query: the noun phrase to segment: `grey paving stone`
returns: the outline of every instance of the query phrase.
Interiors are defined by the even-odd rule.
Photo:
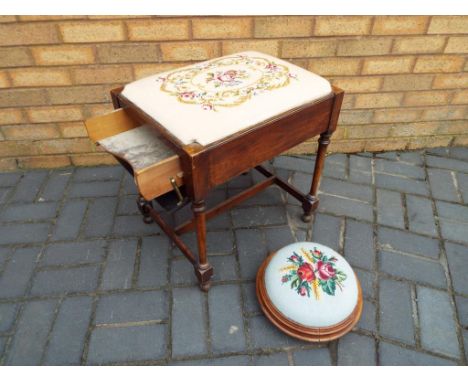
[[[462,335],[463,335],[463,339],[465,351],[465,357],[468,358],[468,330],[463,330]]]
[[[401,152],[399,153],[399,157],[402,162],[406,162],[414,164],[420,166],[422,166],[424,162],[422,157],[422,153],[421,151],[417,151],[415,152]]]
[[[277,186],[273,186],[266,189],[250,198],[246,199],[246,200],[237,206],[241,208],[249,206],[260,206],[277,205],[283,203],[282,194],[281,196],[281,191]],[[239,193],[237,189],[233,190],[229,190],[228,194],[230,198],[231,197]]]
[[[407,283],[385,279],[380,281],[380,309],[379,313],[380,327],[380,334],[386,337],[409,344],[415,344],[415,335],[410,288]]]
[[[0,245],[19,244],[37,243],[42,242],[46,240],[50,229],[50,223],[19,223],[15,224],[7,225],[0,226]]]
[[[310,191],[312,179],[311,175],[298,172],[295,172],[292,176],[291,181],[290,183],[304,193],[308,193]],[[288,202],[294,201],[294,202],[298,203],[295,198],[288,194],[287,197]]]
[[[428,167],[432,167],[458,171],[468,173],[468,162],[463,161],[459,160],[440,157],[430,155],[426,155],[426,162]]]
[[[465,243],[468,243],[468,223],[461,223],[456,221],[452,221],[443,219],[440,219],[439,222],[441,229],[441,234],[443,238],[450,240],[457,241]]]
[[[26,303],[23,311],[19,320],[17,329],[5,361],[7,365],[19,365],[23,366],[32,365],[39,365],[47,339],[48,334],[51,327],[54,316],[54,312],[58,302],[54,300],[44,300],[42,301],[34,301]]]
[[[24,173],[16,187],[14,194],[11,199],[12,202],[32,202],[35,200],[38,193],[48,174],[46,171],[33,171]]]
[[[58,243],[53,243],[47,246],[41,259],[41,265],[79,264],[100,262],[104,260],[107,242],[103,240],[96,240],[94,241]]]
[[[20,179],[22,174],[20,173],[4,173],[0,174],[0,187],[11,187],[15,185]]]
[[[96,289],[98,281],[99,267],[94,265],[92,266],[84,266],[79,268],[61,269],[52,269],[39,271],[34,278],[31,294],[34,295],[39,295],[60,294],[74,292],[89,292]]]
[[[426,151],[426,153],[430,154],[434,154],[440,156],[449,156],[450,154],[450,148],[446,147],[438,147],[436,148],[428,148]]]
[[[264,237],[261,231],[257,229],[239,229],[235,231],[237,243],[237,247],[240,266],[240,274],[243,279],[255,279],[258,268],[268,254],[268,252],[264,241]]]
[[[109,235],[112,230],[115,211],[117,200],[116,198],[98,198],[91,201],[89,206],[84,228],[84,233],[86,237],[96,237]]]
[[[71,201],[67,201],[60,211],[54,230],[52,234],[52,240],[63,240],[74,239],[78,236],[82,222],[84,216],[86,211],[87,206],[87,202],[83,200],[73,200]]]
[[[251,346],[255,349],[260,348],[283,348],[296,345],[296,346],[305,344],[304,343],[289,336],[280,331],[263,316],[257,316],[249,318],[248,322],[248,334],[249,332]]]
[[[468,206],[457,204],[449,203],[441,201],[436,201],[436,206],[439,217],[445,219],[450,220],[457,221],[468,224]]]
[[[125,195],[121,197],[120,196],[118,204],[117,213],[119,215],[127,215],[140,214],[139,210],[138,209],[136,201],[136,197],[133,195]]]
[[[375,279],[375,274],[372,272],[370,272],[355,268],[354,270],[360,282],[363,295],[364,298],[368,298],[371,299],[375,298],[375,285],[374,287]]]
[[[6,203],[11,194],[13,194],[14,190],[13,188],[0,188],[0,204],[2,204]]]
[[[12,303],[6,303],[4,304],[0,304],[0,333],[5,332],[9,332],[12,328],[18,312],[18,304]]]
[[[173,290],[172,319],[172,357],[186,356],[207,353],[208,349],[206,341],[206,334],[205,324],[207,318],[204,313],[205,309],[205,297],[196,286],[192,288],[178,288]]]
[[[287,204],[286,208],[287,212],[287,214],[290,226],[294,229],[297,228],[305,229],[306,230],[310,227],[311,223],[309,223],[303,222],[302,217],[304,212],[303,211],[302,207],[295,205]]]
[[[450,150],[450,156],[456,158],[468,161],[468,151],[467,147],[451,147]]]
[[[71,176],[73,170],[59,170],[53,172],[49,177],[45,185],[39,195],[39,199],[46,201],[57,201],[62,198],[67,186]]]
[[[325,245],[335,250],[335,251],[339,251],[340,243],[340,236],[341,226],[343,223],[343,219],[336,217],[319,213],[316,212],[312,228],[312,241]]]
[[[5,222],[24,221],[29,221],[49,219],[55,217],[57,208],[57,203],[48,203],[44,202],[42,203],[26,203],[10,205],[5,208],[0,216],[0,220]]]
[[[344,254],[346,258],[351,264],[367,269],[373,269],[375,262],[375,252],[372,225],[365,223],[347,220],[346,224],[345,239]]]
[[[251,172],[247,172],[246,174],[242,174],[232,179],[226,184],[228,188],[245,188],[250,187],[253,183]]]
[[[6,345],[6,342],[8,337],[0,337],[0,357],[2,356]]]
[[[160,320],[165,320],[168,316],[168,303],[165,291],[146,291],[144,292],[133,292],[121,293],[100,297],[96,310],[95,324],[100,324],[121,323],[130,323],[143,321]]]
[[[281,206],[269,206],[261,207],[257,206],[243,209],[234,209],[230,211],[234,227],[253,227],[263,225],[279,225],[287,223],[285,207]]]
[[[137,240],[117,240],[111,242],[109,246],[107,261],[103,274],[100,288],[105,290],[118,289],[127,289],[131,288],[137,247]]]
[[[311,348],[313,349],[295,351],[293,354],[294,365],[301,366],[331,366],[332,364],[330,353],[328,347],[322,347],[320,348]]]
[[[457,364],[453,361],[447,360],[446,359],[408,349],[392,344],[385,342],[380,342],[380,364],[384,366],[443,366],[445,365],[454,366]]]
[[[68,197],[100,197],[113,196],[117,195],[119,188],[120,181],[97,181],[95,182],[91,182],[73,183],[69,188]]]
[[[467,203],[468,201],[468,175],[466,174],[460,173],[456,173],[456,177],[458,182],[458,189],[465,203]]]
[[[458,316],[461,326],[465,328],[466,329],[468,329],[468,297],[457,296],[455,298],[456,300],[456,304],[458,312]]]
[[[192,359],[180,361],[174,361],[169,364],[177,366],[246,366],[250,365],[250,356],[229,356],[227,357],[212,358],[200,359]]]
[[[466,274],[468,267],[468,250],[467,246],[460,245],[446,242],[445,247],[450,271],[455,292],[464,294],[468,294],[468,278]]]
[[[357,327],[361,329],[366,330],[370,332],[376,332],[376,307],[374,303],[368,300],[364,300],[362,314],[360,319],[357,324]]]
[[[275,353],[266,355],[262,355],[254,356],[253,359],[253,365],[258,366],[288,366],[289,362],[287,353],[281,352],[277,353]]]
[[[455,323],[449,295],[445,292],[418,286],[417,289],[417,298],[419,317],[421,332],[421,343],[424,348],[439,353],[454,357],[459,357],[459,349]]]
[[[26,292],[29,281],[35,267],[36,261],[41,250],[38,246],[31,248],[20,248],[16,249],[6,266],[0,278],[0,297],[5,298],[23,296]]]
[[[319,197],[320,202],[319,203],[318,209],[320,212],[329,213],[342,216],[347,216],[352,217],[359,220],[372,221],[373,219],[373,211],[372,206],[366,203],[354,200],[341,198],[326,194],[320,194]]]
[[[136,236],[156,234],[162,232],[157,224],[145,224],[141,216],[137,215],[132,215],[128,216],[116,216],[115,221],[113,232],[115,236]]]
[[[376,154],[376,158],[380,158],[397,161],[399,159],[398,157],[398,153],[396,152],[382,152],[384,153],[380,153]]]
[[[425,180],[425,172],[423,168],[400,162],[389,161],[380,159],[375,159],[375,171],[378,173],[383,173],[408,177],[421,180]]]
[[[443,269],[439,262],[426,260],[422,258],[420,258],[398,254],[393,252],[382,251],[379,253],[380,265],[380,270],[390,275],[410,280],[435,286],[441,288],[446,288],[447,284],[444,270]]]
[[[121,327],[106,327],[96,328],[92,333],[90,340],[87,364],[94,364],[119,363],[134,361],[157,360],[165,357],[167,346],[167,325],[157,324],[159,325],[152,325]]]
[[[379,224],[390,226],[403,229],[405,228],[404,218],[404,214],[402,202],[402,197],[400,193],[383,189],[377,189],[376,193],[377,203],[377,219]]]
[[[279,156],[274,159],[274,167],[279,168],[306,173],[312,174],[314,170],[314,158],[310,157],[311,158],[302,158],[290,156]]]
[[[269,227],[264,229],[264,233],[268,252],[273,252],[278,250],[285,246],[295,242],[295,240],[290,227],[287,224],[286,226],[274,227]]]
[[[142,239],[142,242],[140,258],[140,264],[137,283],[138,287],[158,287],[167,284],[168,278],[168,266],[169,246],[169,242],[167,238],[162,236],[156,237],[146,237]]]
[[[323,170],[323,175],[326,176],[339,179],[346,179],[347,175],[346,170],[346,166],[340,163],[330,161],[331,157],[328,157],[326,161],[325,162]]]
[[[437,232],[435,224],[434,215],[431,202],[429,199],[412,195],[407,195],[406,199],[407,205],[407,209],[409,225],[409,229],[412,231],[433,236],[437,236]]]
[[[85,167],[77,168],[72,181],[77,182],[96,181],[113,180],[120,180],[123,174],[124,170],[122,166],[103,166],[97,167]]]
[[[402,177],[379,173],[377,173],[375,178],[376,182],[376,186],[379,188],[384,188],[401,192],[426,196],[429,196],[429,190],[426,182],[420,180],[403,178]]]
[[[376,365],[376,349],[375,340],[370,337],[359,335],[355,333],[349,333],[338,341],[338,365],[355,366],[372,366]]]
[[[209,316],[210,328],[211,348],[214,353],[223,353],[241,351],[246,350],[246,341],[244,331],[241,300],[240,297],[240,287],[237,285],[219,285],[211,288],[208,295]]]
[[[350,174],[355,171],[359,171],[368,173],[370,176],[370,174],[372,170],[372,158],[368,158],[360,156],[354,155],[350,155],[349,158],[349,162]]]
[[[135,184],[135,182],[133,178],[129,173],[125,172],[123,177],[122,186],[122,191],[121,189],[122,194],[127,195],[138,195],[138,190]]]
[[[355,184],[345,181],[329,178],[323,177],[320,184],[320,189],[322,193],[346,197],[347,198],[354,199],[367,202],[372,202],[373,197],[371,186]]]
[[[83,351],[86,334],[90,320],[92,304],[92,297],[83,296],[81,297],[73,297],[65,299],[61,305],[50,336],[50,340],[45,355],[44,365],[79,365],[81,361],[81,356]]]
[[[379,227],[378,232],[378,239],[382,249],[399,251],[407,253],[411,253],[434,259],[439,259],[439,244],[437,239],[433,239],[403,231],[383,227]]]
[[[260,308],[256,294],[256,288],[255,283],[251,282],[253,283],[244,283],[241,285],[242,289],[243,297],[243,304],[244,302],[243,308],[246,313],[256,313],[260,312]]]
[[[0,247],[0,275],[2,271],[2,270],[8,259],[11,253],[12,249],[9,247]]]
[[[432,196],[437,199],[451,201],[455,202],[459,202],[458,194],[454,182],[454,177],[449,170],[429,169],[428,172],[429,177],[429,181],[431,188],[432,192]]]

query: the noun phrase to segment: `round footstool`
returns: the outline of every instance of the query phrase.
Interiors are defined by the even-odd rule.
[[[362,310],[362,293],[359,281],[351,267],[345,259],[333,250],[323,245],[312,242],[299,242],[291,244],[268,256],[260,267],[257,274],[256,285],[257,296],[262,310],[271,322],[281,330],[291,336],[310,342],[325,342],[339,338],[351,330],[359,320]]]

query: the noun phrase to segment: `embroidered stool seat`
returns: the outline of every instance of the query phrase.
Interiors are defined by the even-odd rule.
[[[333,340],[345,334],[352,329],[359,319],[362,311],[362,294],[359,282],[354,272],[345,259],[333,250],[321,244],[310,242],[297,242],[289,245],[270,255],[263,263],[258,271],[256,285],[258,299],[262,309],[271,322],[281,330],[294,337],[311,342],[323,342]]]
[[[160,124],[183,144],[187,145],[195,142],[205,146],[239,132],[247,128],[309,103],[317,101],[331,94],[332,90],[330,83],[324,78],[283,60],[258,52],[248,51],[207,61],[144,78],[126,85],[121,94],[137,107]]]

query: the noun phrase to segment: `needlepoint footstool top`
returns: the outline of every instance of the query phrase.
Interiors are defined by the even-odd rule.
[[[253,51],[247,51],[210,60],[174,70],[168,71],[144,78],[126,85],[121,94],[136,106],[165,128],[183,144],[198,143],[205,146],[272,118],[290,110],[326,97],[332,93],[331,85],[326,79],[290,63],[269,55]]]
[[[362,297],[359,282],[352,268],[344,258],[332,249],[318,243],[308,242],[297,242],[289,245],[270,255],[261,266],[257,278],[257,294],[261,306],[268,318],[280,329],[293,336],[309,341],[317,342],[326,341],[336,338],[351,330],[360,317],[362,306]]]

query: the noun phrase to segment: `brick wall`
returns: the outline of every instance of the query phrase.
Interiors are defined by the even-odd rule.
[[[0,16],[0,171],[21,168],[85,165],[114,162],[108,155],[95,149],[87,138],[82,120],[111,110],[109,89],[156,72],[247,49],[257,50],[276,55],[324,76],[347,91],[338,128],[330,150],[343,152],[392,150],[468,144],[468,17],[361,16],[277,17],[167,17]],[[308,142],[296,148],[293,152],[310,152],[315,149],[315,142]]]

